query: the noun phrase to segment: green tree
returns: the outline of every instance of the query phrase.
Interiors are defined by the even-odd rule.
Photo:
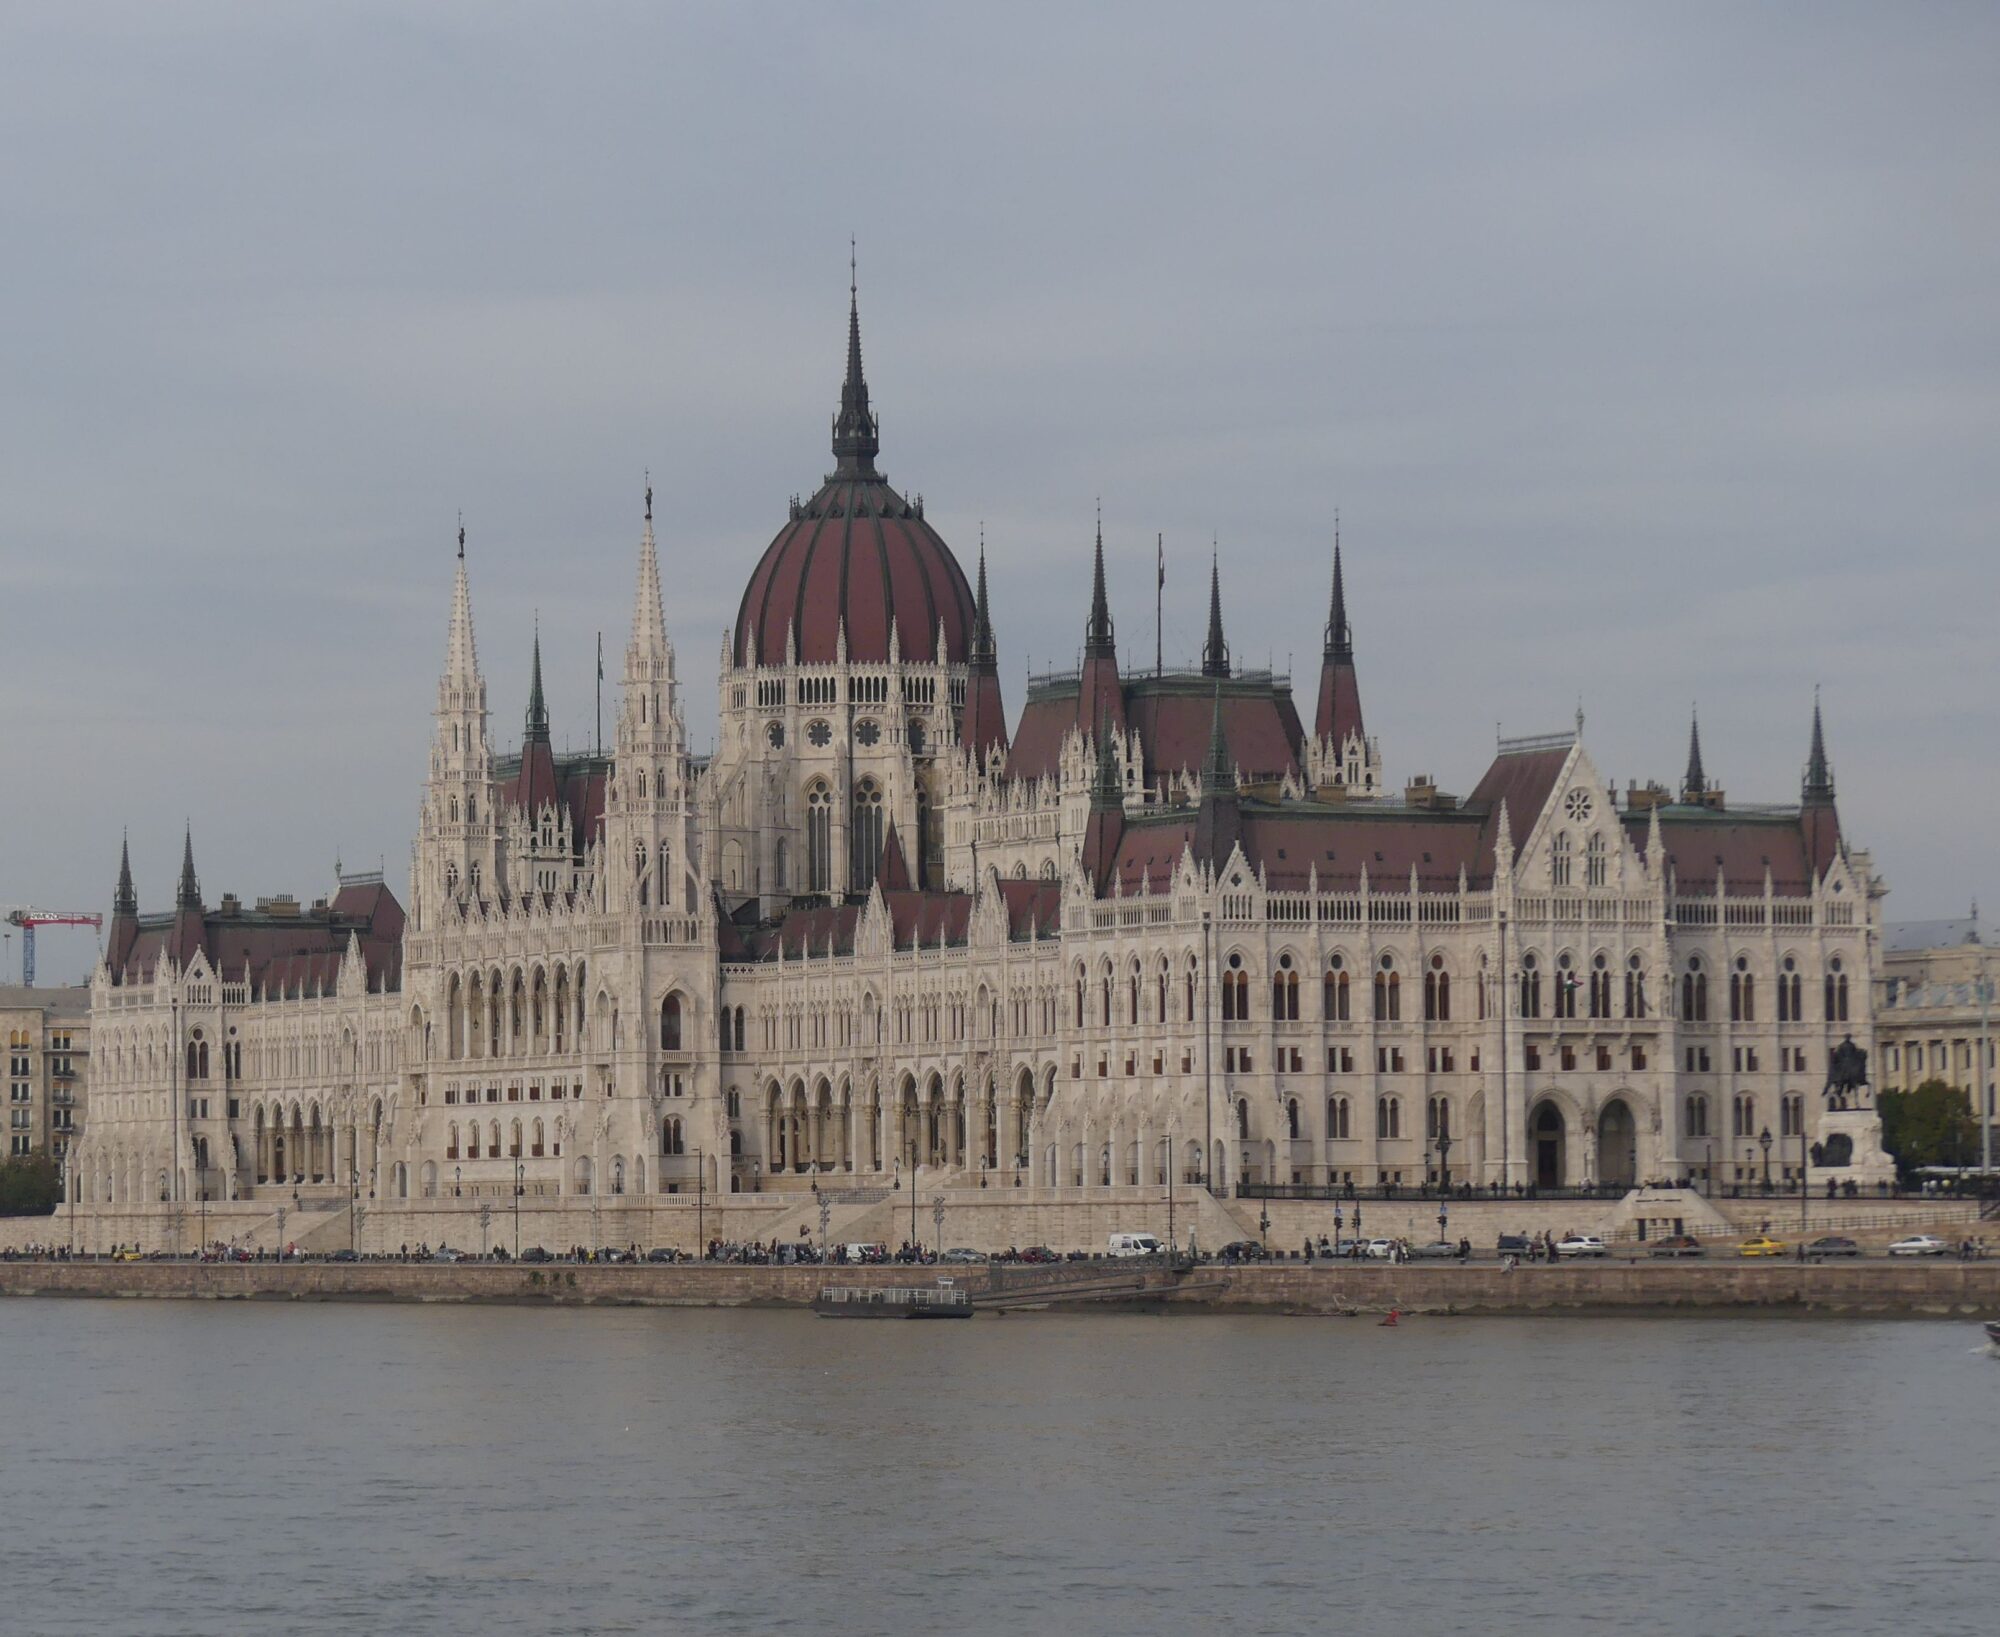
[[[1909,1091],[1883,1090],[1878,1098],[1884,1146],[1895,1158],[1905,1177],[1926,1166],[1961,1166],[1977,1154],[1978,1132],[1967,1091],[1933,1077]]]
[[[57,1167],[49,1156],[38,1151],[27,1156],[0,1162],[0,1216],[45,1215],[54,1211],[60,1199],[61,1187]]]

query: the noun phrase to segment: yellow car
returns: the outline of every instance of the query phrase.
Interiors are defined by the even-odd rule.
[[[137,1262],[144,1259],[143,1253],[135,1249],[129,1249],[118,1252],[114,1259],[121,1262]]]
[[[1744,1240],[1739,1244],[1738,1253],[1740,1257],[1782,1256],[1787,1253],[1788,1248],[1784,1243],[1765,1236],[1754,1236]]]

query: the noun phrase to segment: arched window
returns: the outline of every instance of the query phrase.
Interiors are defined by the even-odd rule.
[[[1450,1021],[1450,978],[1442,954],[1434,954],[1425,977],[1425,1017],[1427,1021]]]
[[[1426,1136],[1434,1144],[1439,1137],[1451,1137],[1450,1099],[1443,1097],[1432,1097],[1427,1100]]]
[[[1825,991],[1825,1015],[1828,1022],[1849,1022],[1849,995],[1848,978],[1842,968],[1840,957],[1834,957],[1829,964],[1829,969],[1824,981]]]
[[[1112,988],[1112,976],[1110,968],[1106,964],[1100,975],[1100,1000],[1102,1025],[1108,1029],[1113,1023]]]
[[[1708,1101],[1705,1095],[1695,1094],[1686,1098],[1686,1134],[1693,1138],[1704,1138],[1709,1135],[1708,1114]]]
[[[662,1050],[676,1052],[682,1050],[682,1003],[678,991],[665,996],[661,1007],[660,1044]]]
[[[1536,956],[1531,952],[1522,956],[1522,968],[1519,982],[1520,994],[1520,1016],[1529,1019],[1538,1019],[1541,1015],[1541,977]]]
[[[1644,1018],[1647,1014],[1647,1005],[1643,967],[1641,956],[1635,953],[1629,956],[1625,978],[1625,1017],[1630,1018]]]
[[[1327,1136],[1335,1140],[1348,1140],[1350,1136],[1350,1119],[1349,1100],[1343,1096],[1329,1098],[1327,1105]]]
[[[1378,1021],[1400,1021],[1400,976],[1395,970],[1393,956],[1385,953],[1381,958],[1379,968],[1374,977],[1374,1015]]]
[[[1693,1022],[1706,1022],[1708,1016],[1706,975],[1702,968],[1700,957],[1691,957],[1682,980],[1682,1020]]]
[[[1158,968],[1157,984],[1158,988],[1158,1022],[1164,1025],[1169,1021],[1168,1014],[1169,997],[1168,993],[1169,983],[1168,965],[1163,957]]]
[[[542,1157],[544,1152],[544,1141],[545,1135],[543,1121],[539,1117],[533,1121],[531,1129],[531,1146],[530,1151],[531,1157]]]
[[[1553,886],[1566,887],[1571,884],[1572,848],[1571,838],[1568,832],[1559,832],[1553,839],[1551,846],[1551,873]]]
[[[1299,1138],[1301,1134],[1300,1128],[1299,1105],[1296,1099],[1289,1099],[1287,1105],[1288,1132],[1291,1139],[1295,1140]]]
[[[460,1134],[458,1125],[454,1122],[448,1125],[446,1155],[447,1159],[459,1159]]]
[[[1247,1100],[1240,1100],[1237,1105],[1237,1134],[1239,1139],[1247,1140],[1250,1134],[1249,1125],[1248,1105]]]
[[[510,1124],[508,1157],[518,1159],[523,1156],[523,1123],[517,1119]]]
[[[1731,1022],[1749,1022],[1755,1020],[1754,974],[1750,972],[1747,957],[1738,956],[1730,980]]]
[[[1296,1021],[1299,1016],[1299,988],[1298,977],[1290,953],[1280,954],[1277,971],[1273,978],[1273,1017],[1282,1021]]]
[[[1135,1025],[1141,1022],[1140,1007],[1140,992],[1141,978],[1139,966],[1135,959],[1130,968],[1128,978],[1129,1021]]]
[[[651,885],[647,851],[642,845],[635,848],[634,863],[634,873],[637,886],[637,897],[640,907],[648,906],[651,901]]]
[[[807,876],[807,891],[814,894],[828,894],[832,889],[831,795],[825,783],[816,781],[808,790],[806,799],[808,863]]]
[[[1241,954],[1232,952],[1229,957],[1222,982],[1222,1016],[1224,1021],[1239,1021],[1248,1019],[1248,977]]]
[[[1608,862],[1606,845],[1602,834],[1593,834],[1586,844],[1586,882],[1590,887],[1601,887],[1606,884]]]
[[[1086,976],[1083,968],[1079,965],[1075,980],[1075,1026],[1080,1029],[1085,1025],[1086,991]]]
[[[885,822],[882,793],[878,785],[871,779],[864,779],[856,786],[852,800],[852,863],[850,886],[855,891],[865,890],[878,873],[884,846]]]
[[[1323,1014],[1326,1021],[1351,1021],[1350,975],[1345,969],[1343,956],[1336,953],[1330,958],[1329,967],[1324,981]]]
[[[499,1123],[496,1119],[489,1123],[487,1154],[489,1158],[498,1159],[501,1155],[501,1139]]]
[[[1601,953],[1594,957],[1589,982],[1589,1016],[1594,1019],[1607,1019],[1612,1016],[1610,979],[1607,956]]]
[[[1377,1138],[1393,1140],[1400,1138],[1400,1099],[1392,1096],[1378,1097],[1377,1108]]]
[[[1784,958],[1777,984],[1777,1021],[1782,1022],[1803,1022],[1801,983],[1795,958],[1789,955]]]
[[[1557,971],[1554,986],[1554,1016],[1558,1019],[1574,1019],[1577,1014],[1577,992],[1580,986],[1579,975],[1574,971],[1572,958],[1567,952],[1558,956]]]

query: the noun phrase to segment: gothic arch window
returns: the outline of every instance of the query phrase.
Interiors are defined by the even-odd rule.
[[[1682,1020],[1693,1022],[1706,1022],[1708,1017],[1707,980],[1699,955],[1690,958],[1682,980]]]
[[[1195,1010],[1198,964],[1194,956],[1189,955],[1185,977],[1185,1021],[1192,1023],[1195,1018]]]
[[[851,887],[862,891],[877,876],[884,847],[885,820],[881,788],[871,779],[864,779],[857,786],[853,794],[852,855]]]
[[[647,866],[647,852],[643,845],[635,847],[634,862],[634,874],[637,887],[638,902],[642,907],[650,904],[650,890],[651,886]]]
[[[1777,1021],[1782,1022],[1803,1022],[1801,980],[1795,956],[1787,955],[1783,960],[1777,983]]]
[[[1245,1021],[1249,1018],[1248,999],[1248,974],[1245,969],[1242,954],[1233,951],[1229,956],[1222,982],[1222,1016],[1224,1021]]]
[[[1841,959],[1836,956],[1831,961],[1824,981],[1825,995],[1825,1015],[1828,1022],[1849,1022],[1849,979],[1843,969]]]
[[[1634,952],[1628,959],[1625,977],[1625,1014],[1627,1018],[1644,1018],[1647,1014],[1647,1003],[1642,958]]]
[[[466,819],[468,824],[477,823],[477,797],[468,793],[466,800]]]
[[[1554,1016],[1559,1019],[1574,1019],[1577,1014],[1577,993],[1581,982],[1574,969],[1572,957],[1566,952],[1559,955],[1553,993],[1554,1003]]]
[[[1329,1097],[1327,1104],[1327,1136],[1334,1140],[1348,1140],[1350,1136],[1350,1113],[1349,1100],[1346,1096]]]
[[[1278,961],[1278,968],[1273,977],[1273,1018],[1280,1021],[1297,1021],[1299,1014],[1299,981],[1291,953],[1282,953]]]
[[[1530,952],[1523,955],[1519,984],[1520,992],[1520,1016],[1529,1019],[1538,1019],[1541,1015],[1541,974],[1535,954]]]
[[[1589,1016],[1594,1019],[1607,1019],[1612,1016],[1611,999],[1612,992],[1608,956],[1600,952],[1593,959],[1589,980]]]
[[[1247,1100],[1239,1100],[1236,1109],[1237,1136],[1241,1140],[1248,1140],[1250,1133],[1248,1104]]]
[[[1168,1022],[1169,990],[1169,974],[1167,961],[1163,956],[1159,964],[1157,976],[1158,1002],[1158,1016],[1157,1021],[1163,1025]]]
[[[832,798],[826,783],[815,781],[808,789],[806,801],[807,817],[807,891],[816,895],[832,891]]]
[[[1571,884],[1572,862],[1572,842],[1569,833],[1565,831],[1554,836],[1551,846],[1551,875],[1553,886],[1566,887]]]
[[[1351,1021],[1351,998],[1350,975],[1345,967],[1344,957],[1339,952],[1331,956],[1324,981],[1323,1014],[1326,1021]]]
[[[1705,1138],[1709,1135],[1708,1100],[1704,1094],[1693,1094],[1685,1099],[1685,1117],[1686,1135],[1692,1138]]]
[[[448,802],[448,814],[450,822],[457,824],[459,817],[459,805],[457,797],[453,795]]]
[[[1433,954],[1425,977],[1425,1017],[1427,1021],[1449,1021],[1451,1014],[1450,1005],[1451,983],[1442,954]]]
[[[1288,1134],[1291,1139],[1296,1140],[1301,1136],[1299,1105],[1295,1097],[1287,1101],[1287,1112]]]
[[[678,1052],[682,1049],[682,1000],[678,992],[672,992],[663,999],[661,1010],[660,1045],[662,1050]]]
[[[1393,954],[1385,953],[1380,960],[1379,967],[1374,977],[1374,1015],[1378,1021],[1400,1021],[1400,974],[1395,970]]]
[[[1586,884],[1591,887],[1603,887],[1607,882],[1608,860],[1606,843],[1602,834],[1594,834],[1589,837],[1585,850],[1586,864]]]
[[[1755,1001],[1754,974],[1750,971],[1747,957],[1738,955],[1730,979],[1731,1022],[1750,1022],[1755,1020]]]

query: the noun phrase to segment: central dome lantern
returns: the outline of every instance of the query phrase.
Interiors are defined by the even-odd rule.
[[[794,505],[792,517],[764,552],[745,590],[735,625],[732,654],[736,667],[785,664],[789,648],[801,664],[832,664],[839,658],[843,624],[848,663],[879,664],[889,661],[892,623],[902,659],[921,662],[934,658],[941,626],[947,662],[962,666],[970,656],[975,623],[974,597],[966,576],[941,536],[924,521],[921,504],[896,493],[876,468],[880,426],[871,411],[861,357],[857,292],[851,282],[847,369],[831,441],[837,466],[809,501]]]

